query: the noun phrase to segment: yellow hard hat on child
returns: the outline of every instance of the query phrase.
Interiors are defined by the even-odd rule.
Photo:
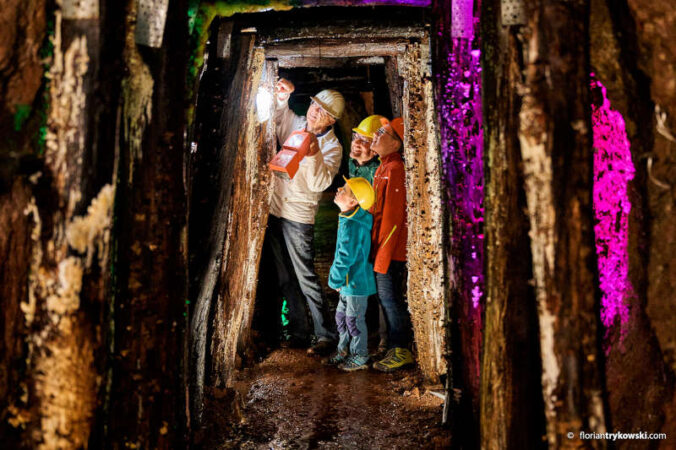
[[[371,208],[375,201],[375,193],[371,184],[364,177],[355,177],[350,179],[343,177],[353,194],[357,200],[359,205],[362,209],[367,210]]]
[[[369,138],[373,138],[374,133],[382,126],[381,121],[385,117],[378,115],[371,115],[361,121],[357,128],[353,128],[353,131],[365,137]]]

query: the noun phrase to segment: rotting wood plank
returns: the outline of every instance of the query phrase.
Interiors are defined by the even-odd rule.
[[[590,23],[590,58],[594,73],[607,89],[607,98],[612,109],[622,114],[625,121],[635,172],[633,180],[628,183],[627,192],[631,208],[628,219],[628,277],[633,295],[627,295],[623,300],[628,307],[629,321],[618,320],[614,326],[605,330],[604,343],[606,384],[608,388],[608,402],[613,428],[619,430],[659,430],[672,436],[675,423],[653,412],[664,410],[665,406],[674,401],[673,385],[665,375],[667,368],[663,357],[674,353],[659,344],[657,339],[662,327],[674,336],[673,316],[661,312],[649,319],[645,305],[655,308],[660,303],[673,305],[672,297],[660,295],[650,301],[647,297],[648,278],[656,272],[649,270],[649,265],[661,266],[654,257],[647,257],[650,246],[650,222],[655,216],[648,212],[647,201],[650,182],[647,171],[640,170],[645,154],[653,150],[653,127],[635,124],[648,124],[655,111],[649,90],[662,84],[654,78],[649,83],[641,78],[647,75],[635,69],[638,62],[636,25],[629,21],[629,6],[625,4],[609,4],[604,0],[592,0]],[[592,101],[597,109],[596,120],[611,119],[602,103],[605,99],[600,89],[592,88]],[[659,253],[673,259],[673,253],[663,239],[669,233],[657,233]],[[610,173],[595,168],[595,172],[605,178]],[[671,277],[658,270],[660,281]],[[595,148],[595,153],[601,151],[608,158],[607,149]],[[616,223],[621,224],[622,217],[615,216]],[[662,5],[649,5],[657,11]],[[669,219],[669,226],[673,228],[673,220]],[[671,293],[675,289],[665,289]]]
[[[421,69],[428,66],[422,62],[430,55],[425,50],[426,44],[412,43],[398,60],[398,66],[403,76],[403,97],[405,130],[404,157],[406,167],[408,239],[407,265],[408,269],[408,305],[414,330],[417,352],[417,362],[427,380],[436,381],[447,371],[445,355],[447,350],[445,320],[445,289],[442,236],[443,217],[441,179],[441,159],[433,98],[432,84],[429,75]]]
[[[568,445],[582,445],[576,433],[571,441],[566,433],[584,430],[601,433],[605,432],[604,399],[599,369],[600,355],[597,338],[598,314],[595,296],[595,268],[591,197],[592,183],[592,154],[588,84],[589,64],[585,50],[588,44],[588,5],[586,1],[567,2],[563,1],[545,2],[537,0],[527,5],[528,25],[525,48],[526,84],[520,112],[519,136],[531,230],[531,244],[541,340],[543,398],[547,423],[547,438],[550,446],[556,448]],[[583,443],[595,448],[605,448],[605,440],[596,440]]]

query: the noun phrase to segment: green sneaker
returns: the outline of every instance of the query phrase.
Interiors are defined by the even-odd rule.
[[[404,366],[414,364],[413,354],[408,349],[397,347],[389,350],[383,359],[377,362],[373,366],[374,369],[384,372],[391,372]]]
[[[322,365],[331,366],[337,366],[343,363],[347,360],[347,353],[334,352],[331,356],[325,358],[321,361]]]
[[[368,369],[368,360],[369,360],[368,356],[362,356],[350,355],[343,363],[338,366],[338,368],[344,371],[350,372],[360,370]]]

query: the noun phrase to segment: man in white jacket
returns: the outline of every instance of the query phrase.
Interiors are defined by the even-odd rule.
[[[308,353],[321,355],[329,353],[335,345],[336,334],[314,265],[314,223],[319,201],[324,190],[330,186],[339,169],[342,156],[342,147],[332,127],[344,110],[344,100],[341,94],[332,90],[323,90],[314,97],[305,117],[299,116],[289,109],[288,100],[295,87],[289,80],[280,79],[276,86],[276,107],[274,116],[278,141],[281,145],[294,130],[305,129],[314,136],[308,154],[301,162],[293,180],[275,177],[271,203],[266,242],[273,255],[282,295],[286,298],[289,309],[289,330],[292,345],[301,346],[308,342],[309,332],[305,304],[310,308],[316,340],[314,345],[308,349]]]

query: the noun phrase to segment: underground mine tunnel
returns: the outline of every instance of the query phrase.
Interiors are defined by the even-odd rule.
[[[673,448],[676,430],[675,361],[676,279],[674,213],[676,122],[676,7],[668,2],[495,0],[331,0],[325,1],[107,0],[11,0],[3,7],[0,46],[0,161],[0,440],[5,448],[622,448]],[[327,283],[339,241],[339,209],[333,200],[350,174],[350,148],[361,120],[375,114],[388,118],[374,134],[401,144],[406,221],[405,283],[399,285],[414,363],[386,373],[372,367],[345,374],[305,350],[317,342],[289,340],[290,311],[269,244],[272,196],[282,183],[268,166],[283,149],[275,113],[280,78],[294,83],[288,108],[301,117],[314,108],[335,121],[315,138],[332,132],[343,150],[330,180],[317,192],[310,257],[332,322],[340,297]],[[373,355],[380,343],[379,296],[366,301],[367,348]],[[341,115],[320,99],[323,90],[338,90],[345,104]],[[397,116],[403,119],[400,138],[394,126]]]

